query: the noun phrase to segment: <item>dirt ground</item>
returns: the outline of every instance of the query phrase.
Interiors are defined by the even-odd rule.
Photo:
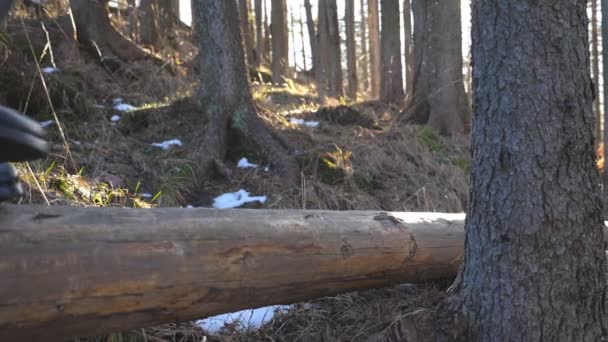
[[[0,47],[0,103],[19,109],[39,121],[51,121],[48,131],[53,150],[48,159],[18,165],[26,187],[26,196],[19,202],[28,204],[119,206],[140,207],[194,206],[209,207],[217,195],[244,189],[255,195],[268,195],[268,202],[248,204],[244,207],[277,209],[284,208],[310,209],[463,212],[467,207],[469,163],[468,139],[464,137],[440,137],[428,128],[398,124],[399,106],[370,101],[335,101],[323,107],[318,104],[314,87],[295,74],[294,80],[279,86],[253,80],[252,89],[261,116],[270,123],[277,133],[293,146],[301,168],[300,187],[287,186],[273,171],[272,160],[262,160],[258,153],[234,140],[226,160],[233,173],[227,178],[198,179],[192,170],[198,161],[189,157],[205,127],[205,115],[198,110],[196,95],[198,84],[191,63],[180,64],[177,57],[169,70],[149,62],[101,64],[84,49],[68,49],[61,42],[61,33],[52,21],[47,22],[55,59],[45,47],[47,40],[38,23],[13,21],[8,26],[8,39]],[[98,341],[200,341],[204,335],[211,341],[361,341],[376,338],[398,317],[421,307],[433,307],[442,297],[447,283],[409,285],[345,295],[297,305],[259,330],[248,330],[238,326],[227,327],[218,334],[207,334],[193,324],[170,325],[92,339]],[[182,145],[163,150],[150,144],[178,138]],[[122,112],[114,109],[120,97],[122,103],[138,107],[135,111]],[[236,166],[242,157],[262,167],[243,169]],[[53,73],[40,72],[34,60],[40,61],[40,67],[57,66]],[[317,127],[302,126],[292,119],[320,122]]]

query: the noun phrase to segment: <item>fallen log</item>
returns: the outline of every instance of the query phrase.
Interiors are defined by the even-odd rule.
[[[155,325],[161,323],[190,320],[242,309],[278,304],[287,304],[352,291],[450,277],[456,274],[463,251],[464,232],[463,228],[464,214],[403,213],[269,210],[156,209],[92,208],[21,206],[0,206],[0,341],[64,340],[71,337],[96,335]]]

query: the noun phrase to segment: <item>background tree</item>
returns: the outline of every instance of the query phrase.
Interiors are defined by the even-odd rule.
[[[403,88],[402,61],[400,31],[400,21],[399,0],[381,0],[381,16],[382,20],[381,31],[381,68],[382,72],[381,77],[380,92],[380,96],[383,101],[393,102],[402,101],[404,96]]]
[[[378,0],[368,0],[368,6],[369,40],[370,75],[371,87],[371,96],[377,99],[380,95],[380,77],[381,73],[380,58],[380,40],[379,21]]]
[[[244,41],[246,57],[249,65],[255,65],[256,59],[254,48],[254,44],[253,33],[250,26],[250,13],[249,0],[238,0],[239,12],[241,27],[242,32]]]
[[[591,8],[591,48],[592,48],[591,52],[592,56],[591,60],[592,66],[592,78],[596,96],[594,97],[593,107],[596,118],[596,141],[598,145],[601,140],[602,133],[599,88],[600,83],[599,80],[600,76],[599,73],[599,53],[598,14],[598,6],[597,0],[590,0]]]
[[[227,170],[222,164],[227,150],[230,128],[240,138],[242,143],[256,148],[273,166],[276,171],[293,185],[299,181],[299,169],[296,161],[289,153],[286,145],[272,134],[271,130],[259,116],[253,103],[246,66],[237,5],[236,0],[196,0],[193,7],[197,22],[197,35],[200,45],[200,68],[201,86],[199,92],[200,103],[207,118],[207,126],[200,136],[202,142],[194,153],[199,161],[199,170],[206,175],[214,168],[221,172]]]
[[[367,43],[368,38],[367,33],[367,27],[366,2],[365,0],[361,0],[360,3],[360,44],[361,47],[359,68],[361,77],[361,81],[360,83],[364,92],[368,91],[369,87],[369,63]]]
[[[283,83],[287,76],[287,72],[289,60],[289,34],[287,18],[287,9],[286,0],[272,0],[271,15],[272,53],[272,79],[274,83]]]
[[[412,36],[411,8],[411,4],[410,0],[403,0],[403,13],[404,21],[403,25],[404,33],[404,66],[406,75],[405,84],[406,99],[412,98],[413,86],[413,82],[414,58]]]
[[[550,2],[515,0],[508,2],[493,0],[473,2],[473,18],[474,116],[472,142],[472,188],[466,223],[465,259],[460,274],[451,289],[447,304],[436,312],[457,326],[436,325],[450,335],[448,340],[485,341],[602,341],[608,333],[605,308],[606,284],[606,260],[601,207],[598,195],[599,178],[594,157],[592,94],[588,47],[586,5],[584,1],[555,0]]]
[[[140,40],[141,44],[147,45],[159,48],[164,44],[167,36],[173,33],[176,21],[179,20],[179,2],[176,6],[175,0],[141,0],[139,10],[141,14],[140,27]],[[177,12],[173,11],[177,8]]]
[[[414,51],[415,61],[413,95],[406,106],[405,117],[412,122],[419,124],[427,124],[445,135],[464,133],[468,120],[469,112],[463,80],[463,67],[461,21],[460,17],[461,5],[460,0],[450,0],[442,2],[419,0],[412,0],[412,6],[414,21]]]
[[[357,62],[355,36],[355,16],[354,14],[355,0],[345,0],[345,26],[346,36],[347,58],[348,84],[348,91],[347,96],[352,100],[356,100],[358,87],[357,72]]]
[[[312,12],[312,8],[310,0],[304,0],[304,4],[307,22],[307,27],[312,58],[313,63],[312,67],[313,71],[318,64],[319,64],[317,50],[318,39],[316,34],[315,23]]]
[[[336,0],[320,0],[318,3],[319,8],[318,21],[318,31],[319,41],[318,48],[319,58],[318,79],[317,81],[318,87],[323,89],[320,93],[330,97],[339,98],[343,96],[343,86],[341,62],[340,37]]]
[[[254,60],[254,64],[257,68],[262,64],[263,60],[263,55],[262,51],[264,50],[264,33],[262,4],[262,0],[255,0],[254,3],[255,18],[256,38],[256,51]]]

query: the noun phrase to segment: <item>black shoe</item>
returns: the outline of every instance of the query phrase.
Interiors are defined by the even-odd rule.
[[[48,151],[48,146],[44,138],[44,131],[38,122],[32,120],[10,108],[0,106],[0,162],[6,162],[11,161],[15,162],[32,160],[45,157]]]
[[[6,201],[22,195],[23,191],[20,183],[15,168],[11,164],[7,163],[0,163],[0,202]]]

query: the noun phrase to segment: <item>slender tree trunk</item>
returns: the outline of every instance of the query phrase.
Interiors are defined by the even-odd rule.
[[[464,133],[469,114],[469,107],[464,89],[463,74],[462,40],[460,12],[461,11],[460,0],[450,0],[443,2],[420,0],[412,0],[412,6],[414,17],[414,51],[415,61],[413,95],[406,106],[404,116],[407,120],[419,124],[427,124],[444,135],[448,135]]]
[[[255,17],[256,39],[255,67],[260,67],[263,62],[264,40],[265,40],[264,33],[263,19],[262,0],[255,0],[254,5]]]
[[[369,0],[368,5],[369,38],[369,48],[370,64],[371,96],[374,98],[378,98],[380,94],[381,65],[380,60],[380,40],[379,21],[378,0]]]
[[[321,77],[321,82],[318,81],[319,87],[324,87],[324,93],[330,97],[339,98],[343,96],[342,72],[341,61],[340,40],[336,0],[319,0],[319,59],[320,63],[319,74]]]
[[[295,22],[294,18],[293,11],[290,11],[290,26],[289,24],[292,44],[292,49],[291,47],[293,60],[294,70],[298,70],[297,55],[296,47],[295,30]]]
[[[314,19],[312,14],[312,10],[310,0],[304,0],[304,5],[306,14],[308,35],[309,35],[309,40],[313,66],[312,64],[312,69],[315,70],[319,62],[318,59],[317,45],[318,41],[315,28],[315,24]]]
[[[202,142],[192,155],[199,160],[199,172],[206,176],[214,167],[219,170],[225,170],[223,163],[228,144],[228,129],[232,128],[241,138],[243,142],[256,148],[274,167],[281,176],[292,184],[299,183],[299,170],[296,160],[289,154],[287,146],[282,145],[283,141],[274,136],[271,129],[258,116],[253,102],[249,83],[237,5],[236,1],[214,0],[194,1],[194,15],[197,19],[197,35],[200,45],[200,74],[201,80],[200,103],[207,115],[207,130],[203,133]]]
[[[271,61],[271,30],[270,25],[268,21],[268,13],[267,6],[268,8],[267,0],[263,0],[264,23],[264,36],[265,34],[264,44],[263,59],[266,61]]]
[[[404,65],[406,73],[405,87],[406,95],[406,99],[411,99],[413,92],[413,84],[414,58],[412,36],[411,6],[410,0],[403,0],[404,32],[404,60],[405,64]]]
[[[355,26],[354,12],[355,0],[345,0],[345,17],[346,35],[347,57],[348,83],[348,91],[347,95],[352,101],[356,101],[358,87],[357,76],[357,62],[355,36],[355,31],[354,24]]]
[[[300,36],[302,47],[301,53],[303,61],[303,67],[304,71],[308,70],[307,65],[307,57],[305,45],[305,40],[304,19],[305,21],[304,16],[302,12],[303,7],[299,7],[299,20],[300,32]]]
[[[364,92],[367,92],[369,89],[369,62],[367,44],[368,37],[367,35],[366,4],[366,0],[360,0],[360,33],[361,55],[359,66],[360,73],[361,77],[361,81],[360,83]]]
[[[272,0],[272,7],[271,11],[272,21],[271,25],[272,39],[272,77],[274,83],[282,83],[286,80],[289,60],[289,34],[287,18],[287,7],[286,0]]]
[[[255,65],[255,57],[254,46],[253,33],[250,28],[250,13],[249,0],[238,0],[240,21],[241,23],[241,28],[244,40],[246,59],[249,65]]]
[[[608,157],[608,88],[608,77],[606,77],[608,70],[608,20],[605,19],[608,18],[608,0],[601,0],[601,4],[602,18],[601,22],[602,38],[602,68],[603,90],[603,127],[604,161],[603,180],[604,188],[605,190],[608,183],[608,169],[607,165]]]
[[[383,101],[392,102],[398,102],[403,101],[404,94],[403,89],[402,59],[400,39],[400,21],[399,0],[381,0],[381,17],[382,21],[381,30],[381,68],[382,72],[381,77],[380,96]]]
[[[522,0],[502,1],[473,1],[474,116],[472,144],[472,194],[467,215],[464,264],[445,305],[436,312],[450,322],[463,325],[456,328],[436,325],[450,334],[445,340],[478,341],[604,341],[608,336],[608,323],[606,315],[606,259],[601,210],[598,191],[599,177],[595,164],[593,136],[592,84],[590,72],[585,1],[554,0],[550,2]]]
[[[142,44],[148,45],[157,48],[162,48],[167,41],[167,37],[173,34],[176,26],[176,21],[179,20],[179,3],[176,4],[175,0],[141,0],[140,6],[141,18],[141,35],[140,39]]]
[[[593,107],[596,119],[596,141],[598,146],[602,138],[601,113],[599,91],[599,52],[598,15],[598,6],[597,0],[591,0],[591,23],[592,27],[591,31],[592,35],[591,39],[592,55],[591,61],[592,63],[592,76],[595,96],[594,98]]]

